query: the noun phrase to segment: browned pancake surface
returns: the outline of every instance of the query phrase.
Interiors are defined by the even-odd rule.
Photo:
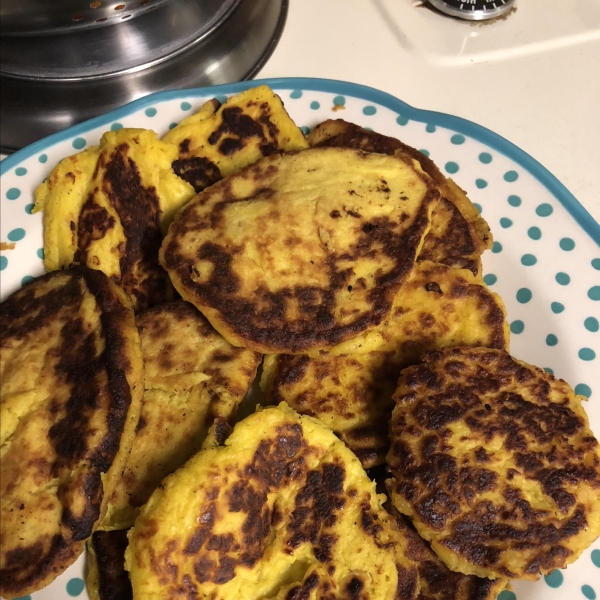
[[[103,273],[83,268],[50,273],[25,286],[0,305],[1,373],[1,464],[0,493],[2,532],[0,559],[1,594],[7,597],[22,596],[49,583],[75,560],[106,509],[107,498],[129,448],[138,413],[143,380],[140,345],[130,301]]]
[[[218,331],[233,344],[264,352],[294,353],[326,348],[378,324],[389,311],[394,293],[408,273],[428,227],[432,202],[440,196],[432,180],[410,161],[343,148],[319,148],[267,157],[203,191],[178,213],[161,248],[160,259],[182,297],[196,305]]]
[[[409,517],[421,535],[430,541],[435,552],[451,569],[480,576],[534,579],[572,562],[600,535],[600,451],[580,401],[566,383],[540,369],[515,359],[506,352],[479,348],[454,348],[426,353],[421,364],[404,370],[394,397],[396,404],[392,417],[390,434],[392,445],[387,460],[394,479],[391,488],[393,505]]]
[[[392,137],[386,136],[339,119],[325,121],[314,128],[307,137],[311,147],[345,147],[358,149],[368,152],[408,157],[417,161],[423,169],[441,189],[442,197],[436,204],[432,216],[432,225],[425,239],[418,258],[422,260],[428,260],[459,268],[467,268],[476,275],[481,271],[480,256],[484,250],[492,246],[492,237],[488,226],[463,191],[452,180],[445,177],[430,158],[417,150]]]

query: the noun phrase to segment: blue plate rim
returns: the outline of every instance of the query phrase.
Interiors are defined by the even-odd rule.
[[[530,155],[511,142],[485,127],[463,118],[440,112],[416,108],[388,93],[365,85],[340,80],[296,77],[292,78],[274,78],[258,79],[198,88],[169,90],[153,93],[133,101],[107,113],[83,122],[39,140],[9,156],[0,162],[0,176],[31,156],[65,140],[129,115],[149,105],[182,97],[198,97],[210,94],[230,94],[239,92],[253,86],[265,84],[274,89],[296,89],[304,91],[317,91],[352,96],[384,106],[411,120],[447,128],[472,138],[505,155],[526,170],[546,188],[565,208],[585,232],[600,246],[600,226],[569,190],[549,171]]]

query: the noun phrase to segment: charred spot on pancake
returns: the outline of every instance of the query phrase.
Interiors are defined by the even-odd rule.
[[[222,178],[219,167],[207,158],[203,157],[191,157],[176,160],[172,163],[173,171],[180,177],[192,185],[195,191],[199,192]]]
[[[590,433],[583,409],[566,383],[501,351],[478,348],[455,348],[429,352],[421,363],[404,371],[399,383],[391,428],[393,443],[387,459],[395,479],[392,491],[394,505],[412,519],[419,532],[431,542],[437,554],[463,572],[481,575],[533,578],[572,562],[592,538],[600,532],[600,522],[592,516],[600,502],[600,453],[597,442]]]
[[[118,530],[114,531],[98,531],[93,534],[91,541],[98,571],[98,578],[99,584],[98,591],[100,600],[132,600],[133,594],[128,575],[123,566],[125,550],[128,544],[127,530]]]

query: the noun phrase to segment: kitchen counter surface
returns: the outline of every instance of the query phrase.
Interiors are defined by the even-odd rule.
[[[568,0],[518,0],[512,13],[502,20],[485,24],[459,21],[439,14],[413,0],[291,0],[288,18],[282,37],[274,53],[256,77],[317,77],[351,81],[383,90],[418,108],[448,113],[467,119],[491,129],[524,150],[548,169],[570,190],[596,221],[600,222],[600,50],[600,4],[587,3],[590,14],[581,14],[581,4]],[[541,25],[537,16],[545,8],[550,14]]]

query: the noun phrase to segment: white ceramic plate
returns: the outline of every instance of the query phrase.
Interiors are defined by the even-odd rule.
[[[511,327],[511,351],[516,357],[545,368],[569,382],[578,393],[590,397],[586,407],[595,435],[600,437],[600,227],[570,193],[548,171],[523,151],[485,128],[453,116],[416,109],[381,91],[345,82],[313,79],[273,79],[190,90],[162,92],[143,98],[117,110],[41,140],[0,162],[1,216],[0,240],[16,247],[0,251],[0,296],[2,300],[31,278],[43,273],[42,215],[30,215],[34,190],[59,160],[97,142],[107,128],[140,127],[153,129],[161,135],[212,96],[221,99],[262,82],[268,84],[278,92],[293,120],[306,131],[326,118],[341,118],[397,138],[427,154],[466,191],[490,225],[495,239],[494,249],[483,256],[485,281],[504,298]],[[533,583],[518,582],[499,596],[500,600],[594,600],[600,593],[600,541],[596,541],[574,564]],[[84,561],[83,557],[48,587],[30,596],[35,600],[67,600],[74,597],[87,598],[83,581]]]

